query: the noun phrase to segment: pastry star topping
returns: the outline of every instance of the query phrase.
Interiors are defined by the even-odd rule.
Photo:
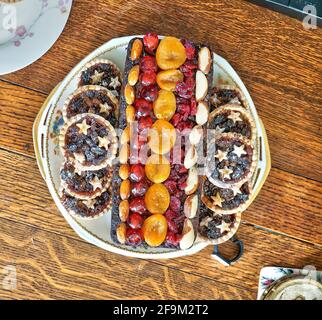
[[[82,121],[83,122],[75,125],[80,129],[80,133],[82,133],[86,135],[87,135],[87,130],[92,126],[88,125],[87,126],[86,119],[85,119]]]
[[[219,162],[220,162],[225,159],[227,159],[227,152],[223,152],[223,151],[218,149],[216,154],[213,156],[216,158],[218,158]]]
[[[98,137],[99,143],[98,147],[99,146],[101,148],[106,148],[104,149],[108,150],[108,145],[109,147],[110,142],[107,136],[103,137]]]
[[[100,109],[100,113],[105,113],[109,114],[112,109],[113,108],[106,103],[103,104],[101,104],[99,105]]]
[[[121,85],[121,84],[118,79],[118,77],[114,77],[116,78],[111,78],[111,82],[110,82],[109,86],[114,88],[115,89]]]
[[[221,223],[221,224],[216,226],[216,229],[217,227],[220,231],[220,233],[222,233],[226,231],[229,232],[231,228],[230,227],[230,223],[226,223],[223,219]]]
[[[238,194],[243,194],[240,189],[240,187],[234,187],[231,189],[233,192],[234,196],[236,196]]]
[[[94,73],[95,74],[90,77],[92,81],[93,84],[99,83],[102,79],[103,75],[104,77],[104,72],[99,73],[96,69],[94,72]]]
[[[240,159],[241,155],[246,154],[248,153],[244,150],[244,147],[246,146],[242,145],[239,147],[235,145],[234,146],[234,151],[233,149],[232,153],[235,153]]]
[[[74,153],[75,160],[80,163],[83,163],[85,161],[85,157],[84,154],[80,153]]]
[[[91,200],[82,201],[84,205],[85,204],[89,209],[95,209],[95,208],[94,206],[96,201],[94,200],[96,199],[89,199]]]
[[[222,207],[222,204],[223,200],[220,196],[219,192],[217,192],[215,196],[211,196],[211,198],[213,201],[214,205],[216,205],[220,207]]]
[[[225,167],[222,169],[217,170],[219,171],[223,179],[228,178],[226,179],[230,179],[230,177],[231,179],[230,174],[234,173],[232,172],[234,171],[226,167]]]
[[[93,187],[93,191],[95,191],[97,189],[102,189],[102,182],[96,175],[90,182],[90,183]]]
[[[205,217],[200,223],[200,227],[206,226],[207,228],[210,221],[211,222],[213,220],[212,217]]]
[[[238,112],[231,112],[229,116],[228,115],[228,119],[234,120],[232,121],[235,123],[238,121],[242,121],[240,122],[244,121],[240,118],[240,113]]]

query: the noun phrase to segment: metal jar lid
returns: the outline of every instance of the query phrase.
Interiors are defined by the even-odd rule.
[[[276,281],[266,289],[261,297],[261,300],[322,300],[322,284],[319,282],[307,276],[299,275],[292,275],[290,276],[286,276]]]

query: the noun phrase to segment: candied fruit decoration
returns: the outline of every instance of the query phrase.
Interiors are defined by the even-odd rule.
[[[180,40],[174,37],[166,37],[161,40],[157,49],[156,54],[156,58],[157,64],[160,68],[164,70],[175,69],[179,68],[186,60],[186,50]]]
[[[151,149],[154,153],[161,154],[165,154],[169,152],[173,147],[175,143],[176,139],[176,131],[172,124],[171,125],[168,121],[159,119],[152,125],[152,127],[149,131],[149,141],[148,143]]]
[[[144,221],[142,229],[144,239],[147,244],[152,247],[156,247],[161,245],[165,240],[167,233],[167,221],[165,217],[163,215],[159,214],[154,214],[149,217]]]
[[[152,53],[158,46],[159,42],[158,35],[154,33],[150,33],[150,32],[143,37],[143,41],[146,51],[149,51],[147,52]]]
[[[174,91],[176,87],[177,83],[182,82],[184,78],[184,77],[183,73],[179,70],[175,69],[170,69],[172,70],[167,70],[158,72],[156,79],[157,83],[161,89],[167,90],[170,91]]]
[[[132,245],[140,245],[143,240],[143,235],[141,229],[138,229],[128,228],[126,232],[126,239],[127,243],[131,244]]]
[[[169,121],[170,121],[176,110],[176,101],[174,93],[170,91],[164,90],[160,90],[158,96],[157,100],[153,103],[153,107],[154,115],[159,119],[163,119]]]
[[[152,154],[147,160],[145,166],[145,173],[148,179],[154,183],[161,183],[163,182],[169,177],[170,173],[170,163],[168,159],[164,156],[156,154]]]
[[[143,45],[141,40],[139,39],[137,39],[133,42],[131,50],[130,59],[133,61],[137,60],[141,56],[143,48]]]
[[[129,177],[132,182],[138,182],[142,181],[145,176],[145,173],[144,166],[140,164],[133,164],[135,165],[131,165],[130,171],[130,175]]]
[[[157,72],[158,68],[156,60],[156,58],[152,56],[144,56],[141,60],[140,65],[140,69],[144,72],[150,71],[151,72]]]
[[[147,191],[144,198],[146,206],[146,207],[150,213],[154,214],[162,214],[168,209],[170,202],[170,195],[167,189],[163,184],[157,183],[158,184],[153,184]]]
[[[143,221],[143,217],[139,214],[135,212],[136,213],[131,213],[128,218],[128,222],[129,226],[133,229],[140,229],[142,227]]]
[[[148,86],[154,84],[155,84],[156,80],[156,73],[153,71],[146,71],[142,73],[140,77],[140,82],[143,84],[141,85]]]
[[[138,118],[143,117],[149,116],[152,110],[152,103],[149,102],[144,99],[137,99],[135,103],[136,115]]]
[[[144,198],[140,197],[135,197],[137,198],[132,198],[129,203],[129,208],[131,212],[136,212],[140,214],[144,214],[146,211],[146,206]]]
[[[146,100],[152,102],[153,102],[157,99],[158,95],[158,89],[157,85],[153,84],[152,85],[146,86],[145,86],[141,89],[140,96]]]

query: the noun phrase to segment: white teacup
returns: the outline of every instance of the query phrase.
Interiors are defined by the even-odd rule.
[[[38,19],[41,13],[43,4],[44,2],[41,0],[12,0],[10,1],[0,0],[0,44],[3,44],[11,40],[16,39],[20,39],[27,35],[29,31],[34,22]]]

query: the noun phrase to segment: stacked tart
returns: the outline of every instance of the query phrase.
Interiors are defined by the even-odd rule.
[[[118,142],[115,128],[119,114],[119,96],[121,88],[121,74],[116,65],[108,60],[95,60],[85,66],[79,75],[79,88],[66,100],[63,110],[63,115],[65,123],[60,132],[60,145],[64,159],[60,174],[61,178],[61,200],[63,205],[71,215],[85,219],[97,218],[108,212],[112,204],[112,192],[111,188],[112,174],[112,161],[116,156],[118,148]]]
[[[142,38],[136,37],[129,42],[127,56],[125,64],[119,123],[119,127],[123,130],[119,154],[120,165],[114,168],[112,224],[112,238],[118,243],[134,246],[161,247],[186,249],[192,246],[196,238],[199,220],[198,216],[200,195],[197,163],[198,157],[197,145],[201,137],[200,130],[207,121],[209,113],[208,103],[210,86],[212,81],[212,52],[207,46],[195,44],[187,40],[173,37],[160,38],[154,34],[149,33]]]

